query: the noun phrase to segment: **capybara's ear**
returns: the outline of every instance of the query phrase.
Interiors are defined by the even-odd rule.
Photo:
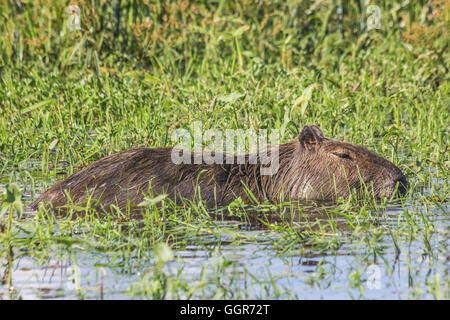
[[[314,131],[315,135],[321,139],[320,141],[325,140],[326,138],[323,133],[318,126],[313,125],[309,127]]]
[[[323,134],[321,130],[316,126],[304,126],[304,127],[298,138],[302,147],[308,150],[312,150],[314,147],[319,145],[322,141],[326,139]]]

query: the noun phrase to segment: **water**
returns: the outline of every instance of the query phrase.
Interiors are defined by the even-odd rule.
[[[289,237],[296,234],[268,228],[260,225],[254,226],[235,221],[217,222],[215,231],[186,235],[189,239],[178,247],[175,243],[173,252],[175,259],[164,264],[161,270],[156,271],[152,250],[147,246],[141,246],[147,251],[138,253],[136,248],[120,251],[78,243],[66,246],[59,244],[42,251],[21,245],[20,238],[27,239],[27,232],[18,233],[13,244],[13,260],[11,274],[13,290],[9,291],[5,282],[0,287],[0,299],[20,298],[29,299],[78,299],[183,298],[306,299],[401,299],[416,298],[423,299],[448,298],[450,257],[448,248],[450,243],[450,223],[448,202],[432,205],[413,200],[403,205],[393,204],[381,215],[375,215],[370,220],[375,226],[367,230],[354,231],[345,217],[339,215],[333,216],[336,230],[325,230],[314,226],[310,229],[300,222],[295,225],[298,231],[312,230],[323,235],[303,242],[295,238],[291,241]],[[56,176],[44,180],[36,178],[35,184],[40,193],[48,185],[61,178]],[[7,260],[4,255],[1,266],[3,277],[7,274]],[[315,221],[323,226],[327,226],[327,219],[318,215]],[[36,213],[27,210],[26,221],[32,221]],[[222,231],[222,227],[237,233],[239,237]],[[60,237],[60,231],[54,228],[52,237]],[[83,233],[81,229],[74,239],[83,239]],[[24,197],[26,204],[32,203],[32,196]],[[419,192],[428,195],[429,190],[423,187]],[[161,284],[166,284],[167,291],[158,289]]]

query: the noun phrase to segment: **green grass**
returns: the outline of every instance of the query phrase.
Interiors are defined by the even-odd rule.
[[[382,14],[382,30],[360,30],[360,21],[368,18],[364,7],[358,7],[359,1],[342,1],[345,13],[339,18],[337,1],[261,2],[249,6],[250,1],[200,1],[184,10],[180,1],[170,5],[157,1],[154,8],[138,1],[122,1],[120,14],[109,1],[80,1],[82,30],[70,31],[66,27],[68,1],[14,2],[0,0],[0,187],[2,215],[0,219],[0,252],[2,280],[0,298],[32,297],[196,299],[265,298],[285,299],[308,298],[449,298],[448,242],[449,238],[449,127],[448,30],[430,42],[406,42],[403,34],[414,23],[426,23],[431,29],[439,23],[420,20],[432,9],[418,2],[388,1],[379,4]],[[177,206],[164,198],[161,208],[149,207],[140,219],[131,219],[127,213],[102,214],[86,207],[83,216],[55,217],[52,211],[24,209],[21,218],[16,214],[49,186],[101,157],[131,147],[172,146],[171,133],[178,128],[192,129],[193,121],[201,121],[203,129],[281,129],[281,143],[295,139],[304,124],[319,124],[326,136],[366,146],[395,163],[406,173],[410,185],[404,198],[395,202],[348,199],[332,205],[318,203],[298,204],[290,203],[247,206],[238,200],[217,212],[208,212],[200,201]],[[49,269],[64,269],[66,285],[46,290],[44,279],[37,280],[39,289],[31,289],[20,275]],[[377,291],[366,288],[370,264],[381,268],[383,289]]]

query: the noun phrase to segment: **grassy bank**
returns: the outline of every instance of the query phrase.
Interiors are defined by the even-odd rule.
[[[0,298],[41,297],[114,298],[378,298],[448,298],[449,162],[448,144],[450,104],[448,73],[449,1],[434,1],[431,6],[422,1],[385,1],[377,4],[381,14],[378,27],[368,31],[367,21],[374,18],[361,1],[200,1],[193,3],[186,1],[79,1],[81,24],[78,30],[68,28],[68,1],[0,1],[0,190],[2,205],[0,253],[3,275]],[[162,208],[149,207],[141,220],[130,220],[125,212],[105,215],[86,208],[84,217],[55,217],[52,212],[26,210],[26,205],[52,184],[100,157],[131,147],[172,146],[171,133],[178,128],[192,129],[193,121],[201,121],[203,129],[280,129],[282,143],[296,138],[303,124],[319,124],[326,136],[364,145],[397,164],[405,173],[410,183],[406,197],[394,203],[346,200],[332,206],[317,204],[265,204],[250,208],[238,201],[218,212],[208,212],[200,202],[178,207],[164,199]],[[59,268],[67,281],[48,290],[41,271]],[[382,290],[368,290],[371,265],[381,268]],[[37,274],[36,289],[22,280],[29,274]],[[25,204],[21,218],[16,215]]]

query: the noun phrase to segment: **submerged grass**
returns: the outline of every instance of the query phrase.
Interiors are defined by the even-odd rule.
[[[82,13],[80,30],[67,29],[67,1],[0,1],[0,190],[1,198],[0,241],[1,275],[0,298],[77,298],[228,299],[251,298],[298,299],[307,298],[420,298],[449,299],[449,176],[448,139],[449,127],[448,34],[442,12],[449,8],[445,1],[432,3],[389,1],[377,3],[381,12],[381,29],[367,30],[368,11],[361,1],[197,1],[153,1],[77,1]],[[281,129],[281,143],[295,139],[303,124],[318,124],[327,136],[366,146],[397,164],[406,173],[410,188],[401,200],[341,199],[335,204],[313,203],[245,204],[239,199],[222,209],[210,213],[199,200],[178,207],[165,198],[148,198],[141,219],[135,219],[126,212],[106,214],[91,209],[74,207],[70,215],[62,217],[42,208],[34,213],[25,208],[21,217],[16,215],[49,186],[101,157],[131,147],[172,146],[171,133],[178,128],[192,129],[192,121],[201,121],[203,129]],[[425,39],[416,37],[418,31],[433,34]]]

